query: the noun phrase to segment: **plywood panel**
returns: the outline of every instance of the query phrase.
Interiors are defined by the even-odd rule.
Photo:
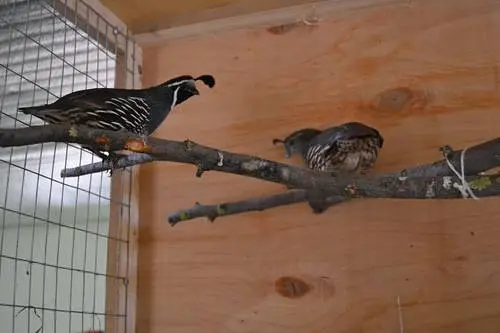
[[[316,0],[192,0],[176,1],[154,0],[100,0],[106,6],[125,22],[134,33],[141,33],[181,26],[210,20],[214,20],[237,16],[244,15],[296,5],[312,3]]]
[[[360,200],[339,206],[319,216],[312,215],[306,204],[219,219],[213,224],[199,219],[171,228],[166,221],[167,214],[198,202],[211,203],[282,191],[281,186],[225,174],[207,173],[200,179],[194,177],[195,167],[177,164],[155,163],[140,168],[141,213],[138,322],[141,332],[168,333],[215,332],[303,333],[318,332],[496,332],[500,326],[500,244],[499,207],[497,199],[447,201]],[[350,120],[362,121],[379,128],[387,141],[376,169],[377,173],[439,159],[438,147],[446,143],[459,148],[498,136],[499,110],[498,73],[500,4],[484,0],[415,1],[387,8],[372,7],[354,12],[340,10],[316,27],[299,26],[289,30],[248,30],[174,41],[170,44],[145,50],[144,84],[153,85],[177,74],[214,74],[218,80],[215,89],[201,88],[201,95],[178,107],[155,135],[180,140],[188,139],[224,149],[284,161],[283,152],[270,141],[305,125],[323,127]],[[285,298],[275,291],[275,281],[285,276],[298,277],[310,286],[310,291],[300,298]]]

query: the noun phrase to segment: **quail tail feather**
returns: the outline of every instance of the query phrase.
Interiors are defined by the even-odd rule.
[[[49,109],[49,105],[47,104],[44,105],[27,107],[24,107],[18,108],[18,112],[19,111],[25,114],[30,115],[28,114],[36,115],[40,112]]]

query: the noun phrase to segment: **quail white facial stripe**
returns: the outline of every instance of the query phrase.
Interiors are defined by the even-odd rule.
[[[180,81],[171,83],[166,86],[171,87],[173,87],[181,85],[188,82],[192,81],[194,80],[182,80]]]
[[[180,89],[180,87],[178,87],[174,90],[172,103],[170,107],[171,109],[176,105],[178,97],[178,93]]]

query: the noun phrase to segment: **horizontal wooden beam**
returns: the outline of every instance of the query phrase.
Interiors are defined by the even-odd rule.
[[[397,4],[406,5],[410,4],[408,0],[327,0],[286,7],[273,10],[263,11],[246,15],[242,15],[194,23],[192,24],[180,25],[179,20],[172,19],[171,22],[174,27],[145,33],[140,33],[133,36],[136,42],[141,45],[149,45],[158,44],[168,40],[210,34],[223,31],[255,27],[258,28],[282,25],[297,22],[320,20],[323,17],[333,12],[341,10],[357,10]]]

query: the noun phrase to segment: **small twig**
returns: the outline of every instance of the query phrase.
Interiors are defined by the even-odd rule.
[[[90,174],[108,171],[111,170],[112,164],[110,161],[102,161],[73,168],[69,168],[61,170],[61,177],[65,178],[73,177],[77,177]],[[132,166],[153,162],[155,158],[147,154],[136,153],[134,154],[126,155],[117,160],[115,163],[114,169],[123,169]]]
[[[235,214],[250,211],[260,210],[307,201],[311,202],[311,197],[326,198],[325,201],[319,201],[320,209],[322,204],[328,206],[341,203],[352,198],[387,198],[410,199],[463,199],[463,192],[451,184],[459,184],[462,180],[456,176],[430,177],[396,178],[389,176],[384,176],[371,179],[364,179],[352,180],[352,183],[318,194],[316,190],[299,190],[287,192],[277,195],[251,199],[230,203],[230,202],[219,205],[196,206],[171,215],[168,221],[178,222],[204,216],[208,217],[212,220],[219,216]],[[474,189],[476,197],[500,196],[500,175],[492,175],[490,176],[466,176],[466,180]],[[331,192],[337,192],[337,197],[327,194]]]
[[[275,207],[288,205],[301,202],[308,201],[308,192],[301,190],[293,190],[283,193],[262,197],[258,197],[234,202],[230,202],[214,205],[202,205],[197,203],[192,207],[188,209],[179,211],[169,216],[167,221],[173,226],[180,222],[202,217],[207,217],[210,222],[214,222],[217,217],[237,214],[254,211],[261,211]],[[334,197],[326,199],[329,204],[333,204],[330,200],[337,200],[337,204],[343,201],[343,197]],[[309,203],[312,207],[320,212],[322,207]]]
[[[266,197],[261,197],[245,200],[214,205],[203,205],[196,203],[193,207],[186,210],[183,210],[169,216],[168,221],[172,226],[180,222],[200,217],[207,217],[212,223],[217,217],[243,213],[241,212],[259,211],[278,206],[286,205],[305,200],[304,191],[292,191],[283,193]]]

